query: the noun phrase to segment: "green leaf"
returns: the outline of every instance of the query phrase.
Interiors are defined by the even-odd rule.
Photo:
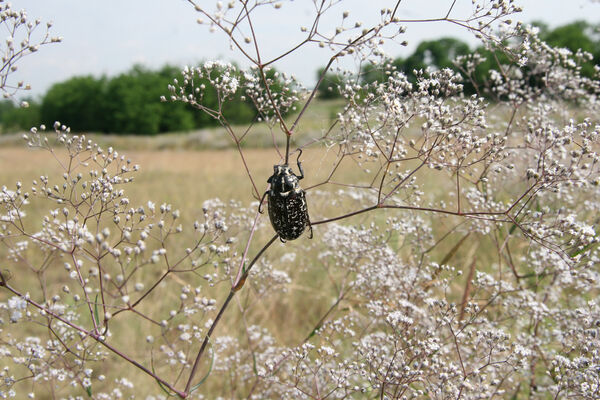
[[[89,397],[92,397],[92,389],[91,385],[86,387],[86,391]]]
[[[95,298],[94,305],[94,316],[97,326],[99,326],[100,325],[98,309],[98,293]]]
[[[213,347],[211,342],[209,337],[209,339],[208,343],[210,344],[211,356],[211,363],[208,371],[204,377],[195,385],[190,389],[189,393],[193,392],[201,386],[209,376],[211,373],[213,368],[215,355]]]
[[[511,235],[516,229],[520,221],[515,218],[514,221],[515,221],[509,230],[509,235]],[[522,218],[521,219],[522,221]]]
[[[585,252],[591,248],[593,246],[597,244],[596,242],[592,242],[594,243],[590,243],[582,248],[583,249],[576,250],[570,253],[569,255],[572,259],[573,258]]]
[[[322,325],[320,324],[314,328],[308,336],[307,340],[308,339],[309,339],[313,337],[321,327]]]
[[[488,186],[486,181],[484,179],[482,182],[482,192],[484,196],[484,199],[488,200]]]
[[[253,367],[253,372],[258,376],[257,366],[256,365],[256,357],[254,352],[252,350]]]
[[[454,256],[470,234],[470,232],[469,232],[459,240],[459,241],[446,255],[442,260],[439,265],[446,265],[447,262]]]
[[[587,251],[593,247],[593,246],[598,244],[598,242],[594,241],[581,248],[582,249],[576,249],[569,254],[570,257],[573,258]],[[598,238],[600,234],[600,232],[599,232],[594,235],[594,239]]]
[[[177,394],[174,394],[167,388],[157,379],[155,378],[156,381],[159,386],[165,394],[169,397],[173,397]],[[152,371],[156,376],[156,373],[152,362],[151,368],[152,366]],[[178,397],[180,397],[179,395]]]

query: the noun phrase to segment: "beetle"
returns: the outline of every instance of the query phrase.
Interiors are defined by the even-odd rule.
[[[301,175],[295,175],[288,163],[275,165],[273,175],[266,180],[271,186],[262,196],[258,211],[262,213],[262,203],[268,194],[268,213],[272,226],[282,242],[297,239],[304,231],[307,225],[310,230],[310,237],[312,240],[313,234],[307,207],[305,192],[299,185],[299,181],[304,178],[304,172],[300,160],[302,152],[301,148],[296,162]]]

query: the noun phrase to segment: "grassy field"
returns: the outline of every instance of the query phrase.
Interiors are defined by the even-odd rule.
[[[145,205],[146,201],[151,200],[157,204],[170,203],[181,212],[183,225],[189,234],[192,221],[202,218],[202,205],[205,200],[215,198],[239,200],[246,205],[253,201],[252,188],[236,150],[222,150],[193,151],[175,150],[130,150],[126,155],[142,167],[135,182],[127,187],[126,194],[133,204]],[[310,278],[302,277],[292,286],[290,296],[268,302],[256,301],[253,307],[253,323],[266,323],[283,343],[291,345],[303,336],[325,305],[319,305],[323,296],[319,289],[303,285]],[[48,152],[20,147],[9,146],[0,148],[0,184],[13,189],[17,181],[22,181],[25,188],[29,188],[33,180],[44,174],[56,180],[63,172],[53,155]],[[120,337],[119,346],[133,356],[148,361],[144,339],[151,328],[142,321],[135,320],[122,327],[113,325],[114,335]],[[150,379],[131,370],[130,365],[110,357],[109,364],[97,365],[97,373],[104,373],[110,377],[126,376],[136,384],[136,392],[140,399],[149,394],[161,394],[160,388]],[[266,179],[272,172],[272,165],[278,162],[277,152],[265,149],[248,149],[243,152],[248,165],[256,177],[258,186],[262,191],[266,186]],[[25,270],[20,272],[11,267],[12,285],[24,291],[28,291],[38,298],[42,289],[37,282],[36,274]],[[151,308],[142,309],[150,314],[167,316],[170,309],[177,303],[178,293],[164,290]],[[46,271],[44,292],[60,294],[62,285],[69,283],[58,262],[54,268]],[[31,231],[39,229],[41,219],[52,209],[51,204],[34,201],[27,210]],[[242,335],[237,307],[233,307],[226,316],[217,334]],[[285,322],[295,311],[306,307],[311,309],[316,317],[298,325],[298,331],[287,331]],[[272,233],[270,226],[265,226],[257,235],[253,247],[260,247]],[[199,277],[184,283],[173,274],[174,281],[169,282],[167,287],[180,286],[185,283],[195,286],[204,285],[204,281]],[[216,290],[207,289],[205,294],[222,301],[228,288],[222,285]],[[275,245],[268,258],[275,259],[288,251],[283,245]],[[8,329],[3,333],[17,336],[36,333],[35,327],[29,326],[25,332]],[[292,245],[296,250],[308,245],[308,239],[304,237]],[[294,280],[301,275],[315,275],[315,270],[295,273]],[[0,291],[0,302],[6,301],[11,296],[5,291]],[[0,253],[3,260],[6,256],[6,247],[1,247]],[[35,398],[51,398],[49,394],[45,396],[40,393]],[[65,157],[65,151],[55,153],[60,158]],[[241,301],[249,301],[247,294]],[[289,271],[293,273],[294,269],[289,265]],[[253,290],[248,287],[249,295]]]
[[[309,240],[306,234],[298,240],[285,244],[277,244],[269,249],[267,257],[280,269],[286,270],[292,280],[287,292],[264,298],[256,297],[256,290],[250,282],[238,300],[240,304],[229,309],[216,334],[244,338],[239,310],[242,305],[252,305],[247,323],[266,326],[281,345],[293,346],[309,333],[334,299],[341,277],[331,274],[317,259],[323,227],[315,227],[315,240]],[[142,167],[135,180],[126,190],[126,194],[132,201],[132,206],[150,200],[157,204],[170,203],[181,211],[183,225],[187,227],[202,216],[202,205],[205,200],[215,198],[240,200],[244,206],[253,202],[252,189],[236,149],[195,151],[177,150],[127,150],[127,156]],[[53,155],[45,151],[10,146],[0,148],[0,183],[13,189],[17,180],[22,181],[25,188],[42,174],[59,178],[62,172]],[[266,179],[272,172],[272,165],[278,162],[278,154],[272,149],[244,149],[244,157],[260,191],[266,187]],[[131,354],[147,360],[146,347],[139,342],[152,327],[140,321],[122,326],[113,326],[116,336],[120,336],[119,344]],[[136,383],[138,395],[161,393],[148,376],[133,373],[129,365],[111,357],[108,364],[100,365],[97,372],[113,376],[125,375]],[[344,212],[342,204],[331,199],[339,188],[331,185],[323,195],[310,190],[307,195],[313,220],[334,217]],[[304,183],[307,187],[323,180],[332,157],[325,148],[306,151],[304,157],[307,178]],[[177,292],[162,293],[154,306],[143,311],[164,316],[177,301]],[[60,293],[60,288],[65,282],[65,274],[60,270],[48,271],[46,291]],[[263,215],[264,226],[257,232],[251,248],[254,253],[272,234],[272,229]],[[12,281],[18,287],[35,291],[35,274],[15,275]],[[344,222],[348,224],[370,223],[368,221],[384,222],[386,213],[358,216]],[[28,221],[38,221],[49,212],[48,204],[43,208],[35,208],[35,202],[29,210]],[[339,181],[356,182],[357,178],[350,169],[342,168],[337,176]],[[227,284],[216,290],[208,289],[206,293],[220,301],[226,296]],[[440,235],[453,224],[452,219],[441,219],[438,228]],[[195,286],[204,284],[200,277],[188,282],[178,281],[175,275],[173,283],[176,287],[186,282]],[[277,262],[284,254],[291,252],[296,254],[296,262]],[[203,393],[210,392],[221,385],[217,380],[209,380]],[[440,259],[455,243],[440,245]],[[472,245],[464,248],[464,257],[470,257],[476,247]],[[241,234],[237,251],[241,252],[247,234]],[[7,301],[7,293],[0,291],[0,301]],[[438,185],[432,184],[431,189],[435,192],[443,189]],[[59,151],[56,155],[60,158],[65,155]],[[315,171],[314,165],[323,167]],[[0,255],[5,256],[4,247]]]
[[[200,138],[225,135],[220,129],[209,132],[162,136],[153,138],[91,136],[104,147],[113,146],[141,167],[133,184],[127,185],[126,194],[133,206],[144,205],[149,199],[157,204],[170,203],[181,212],[183,226],[187,227],[202,216],[202,205],[205,200],[217,197],[226,200],[233,199],[248,207],[256,199],[238,150],[234,148],[204,149],[206,145]],[[271,246],[266,257],[280,269],[286,271],[292,280],[287,292],[265,297],[258,296],[252,282],[244,288],[235,305],[228,310],[216,334],[237,337],[244,347],[245,326],[255,324],[267,327],[281,345],[294,346],[308,334],[335,299],[341,277],[330,271],[317,259],[323,244],[319,239],[324,228],[315,226],[315,239],[311,240],[305,235],[297,241]],[[25,190],[29,190],[32,181],[43,175],[51,176],[51,183],[60,181],[63,172],[56,160],[66,157],[65,150],[57,150],[56,154],[19,145],[17,137],[3,136],[0,145],[0,184],[13,190],[17,181],[21,181]],[[249,142],[253,145],[243,149],[244,160],[261,195],[274,164],[281,163],[276,149],[268,146],[271,134],[259,130],[257,134],[267,138],[265,143]],[[312,221],[339,216],[354,209],[353,199],[337,199],[337,192],[344,185],[325,185],[307,192]],[[113,325],[115,341],[131,355],[148,360],[147,347],[142,339],[154,328],[143,321]],[[301,185],[308,188],[326,179],[335,159],[335,150],[322,147],[310,147],[303,154],[306,178]],[[146,395],[160,393],[158,386],[148,376],[132,372],[131,366],[110,356],[108,362],[98,366],[98,371],[110,377],[126,376],[136,383],[136,394],[142,398]],[[349,160],[340,165],[333,180],[340,183],[355,184],[369,182],[369,173],[363,173]],[[431,202],[448,193],[453,184],[443,173],[438,178],[424,182],[423,188]],[[145,311],[165,316],[178,298],[178,292],[159,291],[160,295]],[[472,240],[453,255],[465,269],[478,248],[492,245],[491,241]],[[319,133],[329,122],[331,107],[321,109],[314,125],[300,135],[298,141],[305,142]],[[368,224],[372,222],[383,225],[390,212],[378,211],[344,220],[344,224]],[[274,234],[264,215],[263,224],[252,243],[250,254],[254,254]],[[66,274],[59,270],[47,272],[48,286],[36,289],[59,293]],[[22,290],[35,289],[37,277],[33,273],[14,274],[13,283]],[[27,217],[32,223],[31,229],[35,231],[36,225],[50,210],[49,204],[38,208],[34,200]],[[431,254],[432,259],[443,260],[460,237],[456,236],[440,244]],[[437,218],[434,231],[440,238],[457,223],[454,218]],[[228,285],[222,285],[215,289],[207,288],[205,293],[221,302],[226,295]],[[184,282],[174,276],[167,286],[189,284],[193,286],[205,285],[200,276]],[[208,380],[203,392],[209,393],[223,384],[216,379]],[[248,233],[241,233],[235,250],[242,253]],[[240,309],[251,305],[245,324],[241,324]],[[281,261],[283,254],[296,253],[295,262]],[[494,254],[479,253],[479,260],[492,260]],[[9,297],[6,292],[0,290],[0,303]],[[0,256],[4,259],[7,251],[0,247]],[[457,279],[456,284],[460,287],[464,283]],[[399,244],[404,238],[394,238]],[[226,147],[217,142],[216,147]]]

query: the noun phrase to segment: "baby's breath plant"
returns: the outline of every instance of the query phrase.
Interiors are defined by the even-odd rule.
[[[9,76],[17,70],[19,61],[24,57],[38,51],[40,47],[52,43],[58,43],[62,41],[62,37],[50,35],[50,29],[52,26],[52,22],[46,22],[44,32],[40,32],[42,24],[42,20],[38,18],[34,19],[30,18],[24,9],[18,10],[12,7],[11,3],[6,2],[3,0],[0,3],[0,24],[7,34],[3,43],[0,43],[0,52],[2,59],[2,63],[0,69],[0,88],[4,98],[10,98],[20,90],[30,90],[30,85],[22,81],[14,83],[9,80]],[[27,107],[27,102],[22,102],[22,106]]]
[[[23,137],[30,147],[51,153],[61,173],[5,185],[0,192],[0,255],[0,308],[1,396],[91,397],[96,399],[146,397],[288,399],[363,398],[600,398],[600,338],[598,220],[600,185],[598,146],[600,67],[593,78],[581,75],[581,65],[592,58],[588,53],[552,47],[540,40],[535,28],[516,21],[520,7],[511,0],[474,1],[471,13],[460,16],[453,0],[429,18],[405,19],[402,1],[388,1],[381,11],[362,4],[360,10],[345,9],[347,1],[313,1],[309,21],[293,20],[304,39],[274,52],[262,43],[269,30],[263,16],[277,17],[295,2],[260,0],[209,4],[188,0],[200,26],[229,38],[230,46],[248,60],[247,70],[216,60],[183,69],[162,100],[184,102],[222,123],[239,154],[239,174],[249,181],[244,201],[209,199],[198,205],[198,220],[180,213],[176,204],[161,204],[161,192],[152,199],[129,196],[139,167],[115,149],[104,148],[57,122],[50,133],[40,126]],[[281,244],[258,209],[268,181],[248,159],[247,146],[254,135],[271,135],[273,164],[290,164],[290,154],[304,150],[305,189],[313,236]],[[455,59],[455,69],[415,71],[416,82],[393,68],[383,49],[391,45],[404,45],[414,23],[454,24],[474,34],[494,58],[490,74],[482,80],[478,66],[487,60],[477,53]],[[336,88],[344,100],[335,117],[316,134],[302,134],[317,92],[329,70],[355,64]],[[316,47],[328,58],[317,84],[306,90],[279,66],[283,60]],[[239,98],[252,102],[256,110],[255,121],[246,127],[232,126],[227,117],[228,101]],[[360,77],[367,67],[381,69],[381,80],[364,84]],[[217,108],[202,103],[207,90],[218,97]],[[466,82],[474,88],[474,94],[465,94]]]

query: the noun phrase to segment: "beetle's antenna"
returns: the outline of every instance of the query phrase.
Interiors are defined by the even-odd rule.
[[[289,156],[289,151],[290,139],[290,135],[286,135],[286,147],[285,158],[285,162],[286,166],[288,164]]]
[[[303,151],[302,148],[298,148],[299,153],[297,159],[297,163],[300,174],[298,177],[298,180],[300,180],[304,178],[304,173],[300,160],[299,160],[301,155]]]

